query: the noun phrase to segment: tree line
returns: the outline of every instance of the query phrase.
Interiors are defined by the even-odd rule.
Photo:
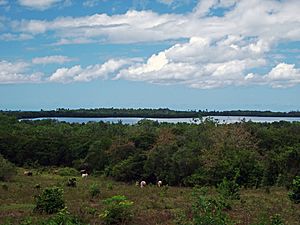
[[[31,118],[52,117],[129,117],[152,118],[199,118],[207,116],[238,116],[243,117],[247,116],[268,117],[300,117],[300,111],[280,112],[265,111],[245,110],[216,111],[200,110],[192,110],[186,111],[172,110],[167,108],[151,109],[129,109],[107,108],[85,109],[69,109],[59,108],[55,110],[26,111],[0,111],[0,113],[7,115],[14,116],[19,119]]]
[[[208,119],[199,124],[177,123],[179,124],[159,123],[155,121],[143,120],[134,125],[118,123],[92,122],[84,124],[60,122],[53,120],[19,121],[16,117],[0,114],[0,154],[13,163],[19,166],[39,167],[46,166],[72,167],[78,169],[85,169],[93,173],[100,173],[120,181],[131,182],[143,179],[154,183],[158,180],[162,180],[170,185],[192,186],[197,185],[218,185],[224,178],[231,179],[235,178],[239,184],[248,187],[256,187],[274,185],[289,186],[294,178],[300,175],[300,122],[286,122],[262,123],[244,122],[232,124],[219,124],[212,120]]]

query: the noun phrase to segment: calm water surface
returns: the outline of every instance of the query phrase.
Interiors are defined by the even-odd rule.
[[[56,120],[71,123],[79,123],[98,122],[102,121],[104,122],[117,123],[121,121],[122,121],[123,124],[135,124],[139,121],[144,119],[145,118],[131,117],[124,117],[120,118],[116,117],[112,118],[109,117],[105,118],[86,118],[64,117],[55,117],[47,118],[49,117],[44,117],[42,118],[35,118],[31,120],[35,120],[52,119]],[[221,123],[230,123],[241,122],[242,120],[262,123],[265,122],[269,123],[282,121],[286,121],[290,122],[299,121],[300,123],[300,117],[250,117],[228,116],[213,116],[212,118],[218,122]],[[157,121],[161,123],[163,122],[172,123],[183,123],[181,122],[190,123],[199,123],[199,121],[196,121],[192,118],[146,118],[149,120]],[[203,117],[204,120],[208,117]]]

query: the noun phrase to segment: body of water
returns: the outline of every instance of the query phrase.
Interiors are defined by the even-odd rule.
[[[146,118],[131,117],[117,117],[95,118],[85,118],[65,117],[45,117],[41,118],[35,118],[30,120],[37,120],[52,119],[65,122],[72,123],[79,123],[98,122],[102,121],[104,122],[117,123],[121,120],[123,124],[135,124],[139,121],[144,119]],[[212,118],[218,122],[222,124],[227,123],[232,123],[241,122],[242,120],[262,123],[266,122],[269,123],[283,121],[291,122],[298,121],[300,122],[300,117],[257,117],[223,116],[213,116]],[[199,123],[199,120],[196,120],[192,118],[147,118],[149,120],[157,121],[161,123],[163,122],[172,123],[183,123],[181,122],[190,123]],[[208,117],[203,117],[203,120],[207,118]]]

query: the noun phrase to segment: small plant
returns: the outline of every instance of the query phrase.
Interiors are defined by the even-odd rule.
[[[57,213],[60,210],[64,208],[65,204],[64,205],[63,195],[63,191],[61,188],[57,187],[53,187],[49,188],[46,188],[41,194],[36,197],[36,204],[35,211],[44,212],[48,213],[49,214]]]
[[[66,185],[69,187],[76,187],[77,186],[76,179],[77,178],[69,178]]]
[[[285,225],[284,221],[283,220],[279,214],[276,214],[270,218],[270,225]]]
[[[70,214],[67,210],[67,208],[63,208],[65,209],[60,210],[57,214],[48,220],[42,223],[42,225],[81,225],[82,223],[75,217]]]
[[[33,223],[31,218],[29,218],[31,217],[27,218],[20,223],[20,225],[32,225]]]
[[[193,192],[194,202],[192,206],[192,224],[195,225],[226,225],[233,224],[230,220],[228,216],[223,212],[225,205],[221,198],[215,198],[208,196],[207,195],[207,191],[204,189],[199,189],[201,190],[196,190]]]
[[[92,184],[89,189],[89,192],[92,198],[98,196],[100,193],[100,189],[98,185],[96,184]]]
[[[300,176],[296,176],[292,183],[291,191],[289,192],[289,196],[290,200],[297,204],[299,204],[300,202]]]
[[[240,198],[240,192],[239,194],[240,189],[239,185],[236,183],[236,179],[230,180],[229,180],[225,177],[221,183],[217,186],[217,190],[220,195],[226,199],[237,200],[241,199]]]
[[[131,219],[132,219],[133,215],[132,209],[133,203],[133,202],[128,200],[125,196],[121,195],[117,195],[107,199],[103,201],[104,205],[106,206],[104,211],[101,215],[100,213],[100,218],[103,219],[104,223],[107,224],[128,224]]]

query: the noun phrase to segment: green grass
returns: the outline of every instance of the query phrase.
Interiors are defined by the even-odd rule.
[[[0,182],[0,224],[19,224],[23,221],[30,219],[35,225],[49,217],[48,215],[35,213],[33,212],[34,204],[34,196],[40,194],[45,187],[60,185],[64,190],[64,197],[68,210],[74,215],[86,223],[93,224],[101,224],[99,215],[102,211],[104,206],[101,200],[117,195],[125,195],[129,200],[134,202],[134,216],[133,225],[138,224],[149,225],[160,224],[162,225],[175,224],[176,217],[181,211],[190,215],[191,209],[191,188],[175,187],[159,188],[154,185],[150,185],[142,189],[132,184],[119,183],[104,177],[96,177],[90,176],[86,179],[77,176],[77,187],[67,187],[64,182],[70,177],[64,177],[45,172],[38,174],[34,171],[34,175],[31,177],[24,176],[21,168],[16,176],[11,182]],[[278,213],[290,225],[300,225],[300,205],[293,204],[288,198],[287,191],[283,188],[271,188],[270,193],[266,193],[264,189],[241,189],[241,200],[236,200],[233,202],[232,209],[227,211],[231,218],[238,224],[258,224],[262,220]],[[89,188],[92,184],[96,184],[100,189],[100,194],[92,198],[89,192]],[[214,188],[210,188],[210,193],[215,194]],[[41,187],[39,190],[35,187],[38,183]],[[1,186],[6,185],[7,189]]]

